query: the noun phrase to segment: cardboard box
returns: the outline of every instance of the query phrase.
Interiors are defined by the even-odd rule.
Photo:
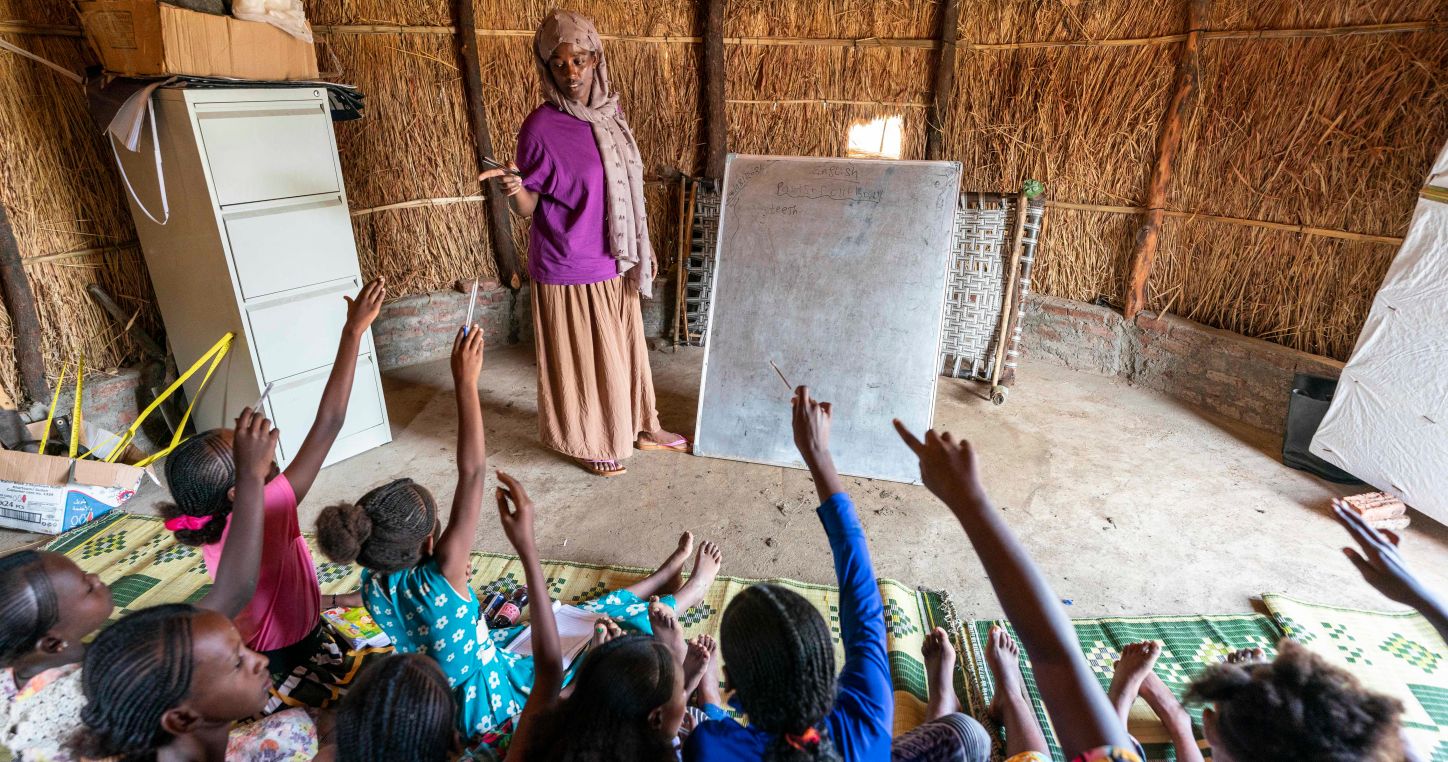
[[[196,12],[149,0],[80,0],[76,3],[87,40],[107,71],[130,76],[179,75],[226,77],[256,80],[305,80],[319,77],[313,44],[296,38],[269,24]]]
[[[117,508],[133,497],[147,471],[135,466],[84,460],[73,461],[65,457],[0,450],[0,527],[47,534],[58,534]]]

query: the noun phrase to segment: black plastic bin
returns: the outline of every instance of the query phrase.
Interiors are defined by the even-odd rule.
[[[1310,452],[1309,446],[1329,407],[1337,385],[1337,379],[1296,373],[1290,393],[1282,455],[1283,463],[1290,467],[1308,472],[1332,482],[1346,484],[1363,484],[1361,480]]]

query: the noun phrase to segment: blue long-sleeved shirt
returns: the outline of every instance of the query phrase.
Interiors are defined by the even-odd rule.
[[[837,682],[838,690],[834,705],[824,724],[827,734],[847,762],[883,762],[889,759],[893,721],[893,696],[890,679],[882,601],[863,532],[849,495],[837,492],[816,509],[832,548],[839,588],[840,620],[846,661]],[[703,722],[689,737],[684,748],[684,759],[690,762],[752,762],[761,758],[773,736],[757,729],[745,727],[731,719]]]

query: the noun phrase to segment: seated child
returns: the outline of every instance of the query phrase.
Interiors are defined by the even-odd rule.
[[[47,552],[22,551],[0,558],[0,685],[0,747],[10,749],[21,761],[68,762],[73,758],[65,743],[80,724],[85,698],[82,689],[82,664],[89,650],[84,639],[104,625],[114,609],[110,590],[96,575],[85,573],[66,556]],[[261,551],[263,482],[277,439],[266,418],[245,410],[237,423],[237,435],[232,444],[240,471],[237,482],[235,536],[221,564],[226,575],[197,604],[228,617],[236,615],[249,600]]]
[[[181,759],[214,762],[249,760],[287,762],[311,760],[317,752],[317,728],[305,710],[298,708],[276,713],[246,726],[234,724],[257,714],[268,701],[271,682],[266,657],[246,647],[234,624],[222,614],[184,604],[168,604],[131,613],[99,633],[85,655],[82,682],[86,703],[80,714],[83,724],[71,740],[75,752],[86,759]]]
[[[356,504],[328,506],[318,518],[318,543],[329,558],[340,563],[357,562],[364,566],[361,595],[370,614],[401,652],[430,655],[445,672],[459,706],[458,728],[466,738],[507,728],[510,719],[521,712],[534,677],[533,659],[497,649],[478,613],[478,601],[468,581],[468,564],[482,496],[486,457],[482,416],[476,385],[483,358],[482,332],[475,328],[455,338],[452,365],[458,411],[458,480],[448,524],[440,528],[437,507],[429,491],[409,479],[399,479],[368,492]],[[681,540],[681,546],[655,574],[624,590],[610,592],[585,607],[647,630],[647,596],[666,590],[680,576],[689,544]],[[694,575],[664,602],[687,606],[699,602],[721,564],[717,549],[706,543],[697,556]],[[533,605],[535,616],[542,604]]]
[[[83,572],[71,559],[56,553],[27,550],[0,557],[0,675],[0,749],[9,749],[19,759],[70,760],[70,755],[64,749],[64,739],[76,727],[84,700],[80,685],[80,668],[86,649],[83,639],[101,627],[114,609],[110,589],[96,575]]]
[[[265,542],[254,596],[235,621],[249,647],[266,654],[275,692],[265,711],[272,711],[284,705],[326,706],[357,667],[356,658],[347,656],[349,646],[324,625],[320,615],[323,602],[309,549],[300,531],[296,510],[309,491],[343,425],[362,339],[381,308],[386,289],[382,278],[367,283],[355,299],[347,299],[347,317],[335,359],[313,424],[292,462],[282,474],[273,463],[265,492]],[[231,457],[231,431],[217,428],[187,440],[165,459],[165,472],[175,504],[162,506],[167,526],[181,543],[201,547],[208,574],[220,583],[220,557],[230,541],[236,464]],[[329,604],[348,605],[346,596],[329,596]]]
[[[898,421],[894,423],[904,442],[919,456],[923,483],[951,509],[974,546],[1010,622],[1014,625],[1034,663],[1037,687],[1068,759],[1086,762],[1101,760],[1140,762],[1140,754],[1083,656],[1072,625],[1039,570],[994,508],[979,481],[975,454],[968,443],[955,440],[949,433],[928,432],[923,443]],[[988,663],[998,682],[992,706],[1007,728],[1007,752],[1015,762],[1046,761],[1048,748],[1023,690],[1015,642],[1002,628],[993,628],[986,652]]]
[[[415,762],[450,762],[458,758],[462,750],[461,740],[455,726],[456,705],[445,675],[433,660],[420,654],[391,654],[368,666],[337,706],[333,742],[317,758],[317,762],[332,762],[339,759],[349,762],[392,762],[405,759]]]
[[[751,586],[733,599],[725,610],[719,646],[736,705],[748,716],[748,727],[727,718],[704,721],[690,734],[683,750],[686,760],[757,760],[766,759],[883,760],[890,753],[893,707],[882,602],[858,517],[833,465],[828,446],[831,405],[812,400],[806,387],[799,388],[793,401],[794,440],[814,479],[821,502],[818,512],[833,551],[839,586],[840,627],[846,656],[843,670],[836,680],[834,650],[829,627],[817,609],[796,592],[768,583]]]

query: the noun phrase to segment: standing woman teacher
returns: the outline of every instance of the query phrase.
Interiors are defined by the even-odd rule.
[[[528,256],[538,369],[539,436],[545,445],[573,458],[582,468],[604,477],[626,473],[620,462],[635,449],[689,452],[688,440],[660,428],[642,321],[639,295],[651,298],[655,264],[645,213],[643,169],[638,147],[611,87],[601,40],[591,20],[571,12],[553,11],[535,33],[533,51],[545,101],[526,118],[517,138],[517,174],[494,168],[481,174],[480,179],[500,178],[515,213],[532,218]]]

